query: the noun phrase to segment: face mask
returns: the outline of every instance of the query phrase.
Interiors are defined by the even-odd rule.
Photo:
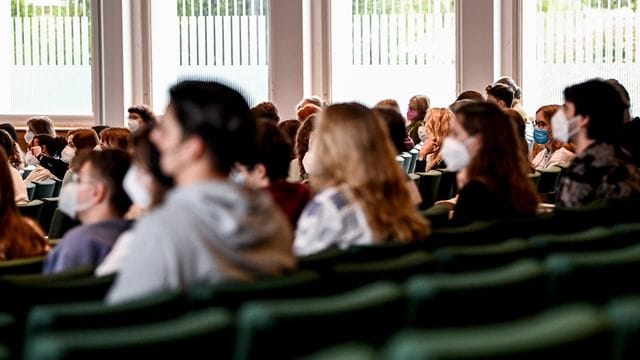
[[[102,149],[101,145],[96,145],[93,150],[96,151],[102,151]]]
[[[148,208],[151,204],[151,196],[147,188],[142,181],[143,174],[137,166],[134,165],[130,167],[123,180],[123,187],[125,191],[135,205],[145,208]]]
[[[418,129],[418,136],[420,140],[424,142],[428,138],[428,134],[425,126],[420,126]]]
[[[75,155],[75,150],[69,146],[67,145],[63,150],[61,153],[61,160],[69,164]]]
[[[229,176],[229,177],[232,182],[239,185],[244,185],[246,182],[246,174],[242,172],[236,170],[232,170]]]
[[[38,159],[34,156],[32,152],[31,153],[30,151],[25,154],[25,162],[29,167],[29,165],[34,166],[38,166],[40,163]]]
[[[130,131],[133,132],[140,128],[140,124],[138,121],[127,119],[127,126]]]
[[[30,130],[29,130],[25,133],[24,138],[27,144],[30,144],[34,137],[35,137],[34,133]]]
[[[309,175],[313,175],[316,173],[315,164],[315,158],[312,152],[311,151],[307,151],[304,156],[302,160],[302,163],[304,168]]]
[[[570,140],[572,136],[576,134],[579,130],[575,125],[578,119],[578,116],[576,116],[570,120],[567,119],[565,114],[563,110],[559,109],[554,115],[551,120],[552,130],[555,138],[561,142],[566,143]]]
[[[441,150],[441,155],[445,162],[448,170],[454,171],[458,171],[467,166],[471,159],[470,154],[466,146],[473,138],[468,138],[464,143],[452,137],[448,137],[444,139]]]
[[[537,144],[547,144],[549,141],[548,133],[549,134],[548,130],[545,130],[534,128],[533,136],[534,140]]]
[[[415,110],[412,109],[408,110],[406,115],[408,120],[413,120],[418,117],[418,112]]]
[[[81,184],[75,182],[71,182],[62,187],[60,192],[59,199],[58,208],[65,214],[74,219],[76,218],[78,212],[88,209],[92,206],[91,202],[80,204],[78,201],[78,197],[80,189]]]

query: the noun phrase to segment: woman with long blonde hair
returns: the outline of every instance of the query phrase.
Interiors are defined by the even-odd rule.
[[[429,225],[411,203],[409,194],[404,184],[404,175],[395,160],[395,152],[386,128],[372,110],[362,105],[354,103],[330,105],[320,116],[312,145],[315,156],[314,174],[311,178],[311,185],[318,193],[304,210],[299,220],[293,251],[298,255],[311,254],[332,246],[346,247],[356,244],[373,244],[388,240],[411,241],[424,239],[429,233]]]
[[[419,160],[426,160],[426,165],[425,172],[434,169],[445,168],[446,166],[443,161],[440,152],[443,141],[449,135],[453,118],[453,113],[448,108],[434,108],[429,109],[425,117],[425,127],[428,137],[424,142],[419,154]]]

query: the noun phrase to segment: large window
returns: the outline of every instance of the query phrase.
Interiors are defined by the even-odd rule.
[[[632,104],[637,104],[640,99],[640,16],[637,0],[537,0],[531,1],[523,1],[524,6],[523,13],[523,96],[528,112],[532,114],[538,106],[562,102],[562,91],[567,86],[593,77],[616,78],[628,89],[632,98]]]
[[[268,98],[268,0],[180,0],[166,1],[152,1],[152,28],[153,106],[155,111],[163,112],[167,102],[167,90],[172,84],[181,79],[214,79],[228,84],[242,91],[250,104],[254,105]]]
[[[414,94],[427,94],[436,106],[447,106],[455,97],[456,85],[456,41],[454,0],[360,0],[344,1],[332,1],[331,21],[332,35],[332,101],[356,100],[371,105],[384,98],[395,98],[403,107]]]
[[[0,113],[5,115],[30,114],[65,115],[93,115],[92,91],[91,0],[4,0],[0,6],[0,72],[2,80],[0,84]]]

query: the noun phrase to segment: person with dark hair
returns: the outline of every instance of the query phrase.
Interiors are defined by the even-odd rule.
[[[151,133],[151,140],[160,152],[160,165],[164,174],[173,178],[175,186],[168,194],[163,204],[139,220],[134,228],[131,251],[107,297],[109,303],[118,303],[165,290],[182,291],[198,284],[216,283],[231,280],[249,281],[290,271],[296,266],[292,251],[292,230],[285,217],[266,193],[228,182],[230,172],[236,163],[253,163],[258,150],[256,142],[256,123],[245,100],[240,93],[220,83],[204,81],[183,81],[170,88],[170,100],[164,116]]]
[[[98,134],[93,129],[86,128],[82,129],[77,129],[69,132],[67,136],[67,146],[61,151],[61,160],[62,160],[70,164],[76,152],[84,150],[93,150],[99,142]]]
[[[390,109],[398,113],[403,121],[403,126],[405,126],[404,119],[402,119],[402,112],[399,105],[397,101],[393,99],[383,99],[374,105],[374,109],[380,109]],[[400,152],[409,151],[416,145],[405,128],[403,131],[405,134],[403,141],[403,146]],[[423,137],[425,135],[423,127],[419,127],[418,134],[419,140],[424,140]],[[392,117],[397,118],[396,115]],[[385,115],[387,111],[385,110]],[[399,130],[397,130],[399,134]]]
[[[255,120],[267,120],[277,124],[280,120],[279,114],[277,106],[273,102],[269,101],[264,101],[266,102],[262,102],[251,109],[251,112]]]
[[[37,135],[45,134],[56,138],[56,133],[53,121],[49,117],[45,116],[36,116],[28,119],[26,123],[27,126],[27,130],[24,137],[26,143],[30,144],[34,137]]]
[[[127,128],[132,132],[134,132],[143,125],[147,125],[156,122],[156,117],[154,113],[148,105],[140,104],[139,105],[135,105],[128,108],[128,116],[126,124]],[[101,132],[97,131],[98,135]]]
[[[173,180],[162,173],[160,166],[160,157],[157,147],[150,141],[150,134],[156,123],[151,123],[140,127],[133,135],[129,151],[132,157],[132,163],[123,180],[123,188],[131,200],[133,204],[125,215],[126,219],[138,219],[161,204],[164,200],[166,194],[173,186]],[[95,274],[99,276],[115,273],[120,270],[127,257],[130,255],[131,243],[133,239],[133,232],[130,228],[119,236],[110,252],[96,269]]]
[[[110,126],[106,125],[95,125],[97,126],[92,126],[91,129],[95,131],[98,136],[98,137],[100,137],[100,134],[102,131],[108,128],[110,128]],[[100,138],[98,140],[98,144],[100,140]]]
[[[14,166],[9,166],[9,171],[10,171],[13,184],[13,188],[15,196],[15,203],[24,203],[28,202],[28,196],[26,186],[18,170],[13,167]],[[0,129],[0,149],[4,150],[5,154],[11,154],[15,149],[15,141],[11,137],[7,131]]]
[[[298,130],[301,126],[301,122],[296,119],[290,119],[288,120],[284,120],[277,124],[277,127],[287,136],[287,140],[292,146],[295,144],[295,140]],[[292,152],[292,159],[294,156]]]
[[[506,85],[502,84],[496,84],[490,85],[486,88],[487,97],[487,101],[494,103],[503,109],[512,107],[514,96],[513,90]]]
[[[630,155],[618,145],[624,119],[625,105],[617,89],[602,79],[593,79],[565,88],[564,93],[565,102],[562,110],[557,112],[552,119],[553,135],[562,142],[571,141],[575,146],[575,157],[562,178],[556,198],[556,205],[560,207],[576,207],[586,205],[595,201],[616,198],[628,198],[640,195],[640,174]]]
[[[65,137],[53,137],[49,135],[42,134],[36,135],[32,141],[28,154],[32,155],[37,162],[37,166],[28,176],[24,181],[41,181],[49,179],[59,180],[63,179],[65,174],[68,169],[68,164],[59,159],[61,152],[67,144]]]
[[[515,125],[497,105],[487,102],[474,102],[460,108],[452,122],[451,135],[444,140],[441,152],[449,170],[465,172],[465,178],[454,209],[453,222],[458,225],[464,225],[476,221],[486,221],[506,218],[535,216],[539,198],[533,184],[528,177],[528,163],[526,155],[522,153]]]
[[[524,155],[528,160],[529,156],[529,147],[526,138],[526,120],[521,113],[516,110],[512,108],[502,109],[507,115],[512,122],[515,127],[518,140],[519,144],[519,149]],[[535,169],[529,161],[529,173],[535,173]]]
[[[14,168],[20,172],[24,169],[25,164],[24,158],[24,154],[19,146],[18,141],[17,133],[13,125],[9,123],[0,124],[0,129],[6,131],[10,136],[13,141],[13,150],[6,154],[9,158],[9,164]]]
[[[275,202],[287,216],[293,229],[295,229],[299,216],[311,197],[310,189],[305,185],[286,181],[288,175],[289,165],[293,152],[291,145],[287,140],[285,135],[279,130],[277,126],[267,120],[259,120],[257,124],[258,133],[257,137],[258,149],[254,162],[249,164],[237,164],[235,170],[232,174],[232,179],[255,189],[265,189],[271,194]]]
[[[114,148],[126,151],[128,150],[132,132],[126,128],[111,128],[105,129],[100,133],[100,149],[104,150],[105,149]]]
[[[49,250],[49,246],[40,227],[31,219],[21,216],[16,204],[12,178],[11,168],[8,164],[8,159],[3,149],[0,149],[0,187],[2,191],[0,195],[0,225],[0,261],[39,256],[45,255]]]
[[[624,86],[615,79],[606,80],[615,87],[619,91],[625,108],[623,119],[624,117],[623,128],[620,137],[620,146],[630,153],[633,163],[638,167],[640,167],[640,140],[640,117],[634,117],[632,118],[630,110],[631,106],[630,95]]]
[[[410,100],[408,105],[407,114],[407,119],[408,123],[407,127],[407,131],[414,144],[417,144],[421,141],[419,137],[418,130],[424,123],[424,119],[426,114],[430,107],[430,99],[425,95],[414,95]]]
[[[13,141],[17,142],[18,140],[17,133],[14,126],[10,123],[4,123],[0,124],[0,129],[3,130],[4,130],[9,134]]]
[[[392,109],[396,111],[400,114],[402,114],[402,111],[399,104],[396,100],[391,98],[387,98],[379,101],[374,105],[374,109],[387,108],[388,108]]]
[[[478,101],[485,101],[485,99],[483,95],[479,92],[472,90],[468,90],[459,94],[455,101],[465,100]]]
[[[509,87],[513,92],[513,99],[512,103],[511,108],[519,112],[523,117],[523,118],[527,119],[527,115],[522,105],[522,92],[520,87],[516,83],[514,79],[509,76],[502,76],[495,81],[493,85],[498,84],[503,84]]]
[[[69,230],[58,244],[45,260],[44,273],[54,273],[85,266],[96,267],[108,254],[119,235],[131,226],[131,221],[124,220],[123,216],[130,206],[131,201],[121,185],[130,164],[129,156],[124,151],[113,149],[102,151],[84,151],[78,154],[80,167],[77,178],[72,182],[63,187],[60,194],[59,209],[65,214],[80,221],[81,225]]]

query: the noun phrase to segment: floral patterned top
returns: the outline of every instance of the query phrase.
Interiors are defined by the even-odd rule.
[[[614,145],[606,143],[594,143],[582,153],[576,156],[568,168],[566,174],[562,177],[559,190],[556,199],[556,206],[561,207],[577,207],[589,204],[597,200],[616,199],[632,197],[640,195],[640,174],[635,166],[631,161],[630,155],[625,151]]]

